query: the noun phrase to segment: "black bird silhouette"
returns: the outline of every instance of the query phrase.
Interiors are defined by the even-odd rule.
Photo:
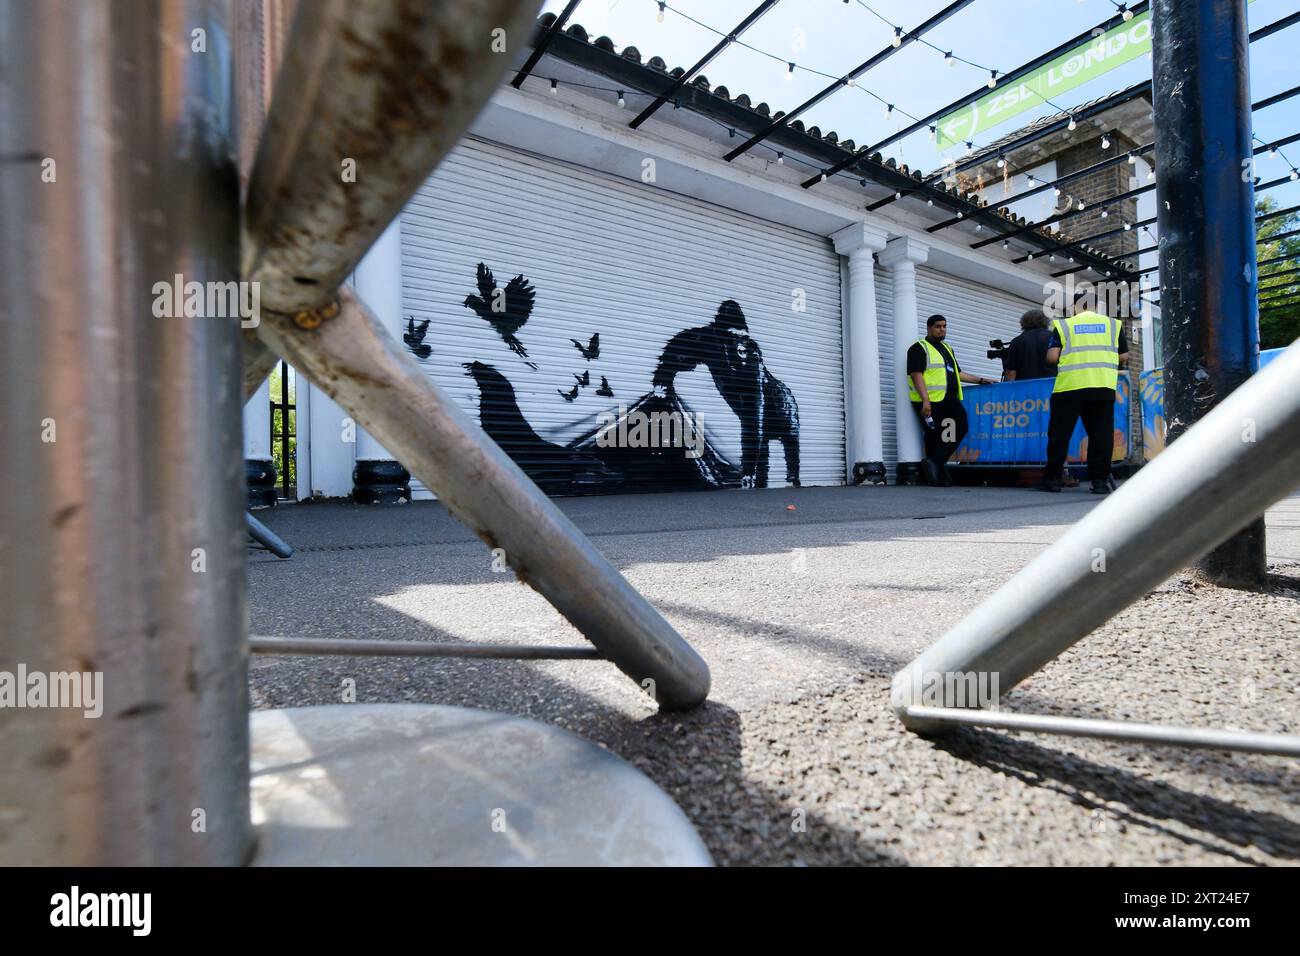
[[[588,387],[590,384],[590,376],[588,370],[584,370],[584,373],[580,376],[575,374],[574,376],[579,385],[583,387]]]
[[[491,325],[512,350],[522,357],[527,358],[528,353],[515,334],[527,322],[533,307],[536,293],[530,283],[520,274],[509,281],[503,290],[499,290],[492,272],[481,261],[477,268],[477,282],[479,294],[466,297],[463,304]]]
[[[430,320],[426,320],[417,327],[414,321],[414,316],[409,316],[408,321],[408,330],[403,336],[403,340],[413,354],[422,359],[428,358],[432,351],[431,347],[423,342],[430,324]]]
[[[587,361],[591,361],[599,357],[600,348],[599,343],[599,333],[595,333],[591,336],[589,344],[585,347],[577,339],[571,339],[572,343],[580,352]]]
[[[595,394],[604,397],[613,397],[614,394],[606,378],[602,375],[600,387],[596,390]]]
[[[578,395],[580,386],[576,385],[568,392],[557,389],[557,391],[566,401],[571,402],[575,400]]]

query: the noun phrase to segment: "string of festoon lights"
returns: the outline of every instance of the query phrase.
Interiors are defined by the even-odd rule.
[[[846,75],[836,75],[825,72],[760,48],[698,19],[673,6],[665,0],[648,0],[658,7],[656,21],[663,23],[666,13],[672,13],[715,35],[762,56],[784,65],[784,79],[791,82],[797,70],[838,82],[867,94],[885,107],[884,116],[886,120],[894,120],[897,113],[915,123],[920,121],[918,117]],[[858,4],[893,30],[892,46],[899,48],[905,40],[910,39],[943,56],[945,62],[950,68],[961,62],[988,74],[986,84],[989,89],[997,88],[1001,72],[959,55],[952,50],[943,50],[921,36],[916,36],[882,15],[863,0],[855,0]],[[930,142],[936,142],[938,130],[937,124],[928,124],[927,129]],[[1040,97],[1044,103],[1064,113],[1069,111],[1050,100]],[[972,155],[976,149],[974,141],[965,141],[966,156]],[[847,5],[851,0],[842,0]]]
[[[1276,143],[1270,144],[1258,136],[1252,133],[1252,138],[1263,147],[1267,147],[1267,158],[1274,160],[1280,158],[1290,168],[1289,179],[1293,181],[1300,180],[1300,171],[1281,150]],[[1257,175],[1255,179],[1257,183],[1262,177]]]

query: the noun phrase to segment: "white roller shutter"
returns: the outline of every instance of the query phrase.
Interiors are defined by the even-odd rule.
[[[1018,334],[1020,316],[1030,308],[1042,308],[1042,303],[1021,298],[993,288],[924,268],[919,268],[917,278],[919,323],[918,338],[924,334],[924,322],[932,314],[943,314],[948,320],[947,340],[953,349],[964,371],[1000,380],[1002,372],[1001,362],[986,358],[990,340],[999,338],[1008,343]]]
[[[712,482],[653,481],[653,471],[599,458],[593,436],[603,414],[636,407],[665,408],[653,395],[652,377],[671,339],[679,369],[673,381],[679,408],[699,415],[708,444],[704,462],[668,474],[740,478],[742,423],[718,389],[719,375],[734,402],[766,414],[749,432],[767,438],[769,487],[786,483],[785,452],[797,403],[799,476],[804,485],[841,484],[844,479],[844,424],[839,261],[828,240],[678,195],[659,187],[619,179],[480,141],[463,142],[410,202],[402,215],[404,309],[417,330],[408,345],[433,378],[483,423],[530,474],[545,472],[544,488],[553,494],[708,486]],[[531,311],[523,294],[496,293],[502,312],[489,314],[465,304],[468,295],[481,298],[475,271],[481,262],[491,271],[498,290],[520,275],[533,289]],[[739,333],[735,311],[719,308],[732,299],[741,309],[748,335]],[[791,308],[799,289],[807,311]],[[478,362],[472,378],[464,365]]]

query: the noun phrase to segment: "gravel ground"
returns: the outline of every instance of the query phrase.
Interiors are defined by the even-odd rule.
[[[904,732],[889,707],[889,676],[1098,502],[1082,491],[1053,496],[1011,489],[835,488],[563,500],[560,505],[706,658],[715,680],[708,704],[690,714],[659,714],[635,686],[606,662],[446,662],[406,659],[267,657],[253,659],[250,677],[255,708],[338,703],[345,677],[355,681],[358,701],[443,703],[494,709],[553,723],[601,743],[642,769],[682,805],[720,865],[1294,864],[1300,857],[1300,766],[1286,758],[1174,750],[1059,737],[967,730],[933,742]],[[1008,695],[1005,709],[1300,734],[1300,496],[1269,512],[1270,594],[1246,595],[1175,577]],[[258,635],[573,644],[582,638],[535,593],[491,569],[491,556],[435,503],[390,508],[313,503],[260,514],[300,550],[290,562],[253,553],[249,570],[252,632]]]

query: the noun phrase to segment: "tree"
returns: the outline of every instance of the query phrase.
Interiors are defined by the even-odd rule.
[[[1300,337],[1300,272],[1292,270],[1300,270],[1300,234],[1276,238],[1300,230],[1300,212],[1279,216],[1259,224],[1257,232],[1259,262],[1282,258],[1259,268],[1259,307],[1260,349],[1286,347]],[[1277,210],[1277,202],[1271,197],[1266,197],[1256,202],[1257,215],[1263,215]]]

